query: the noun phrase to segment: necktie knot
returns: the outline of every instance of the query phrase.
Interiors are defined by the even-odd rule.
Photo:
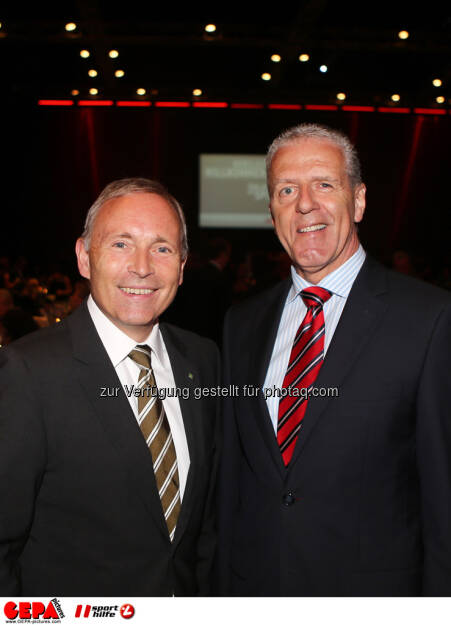
[[[150,359],[151,352],[149,347],[145,345],[138,345],[129,353],[129,357],[137,364],[142,368],[149,370],[151,366],[151,357]]]
[[[301,296],[305,305],[309,308],[314,308],[322,307],[327,300],[332,296],[331,292],[321,287],[310,287],[301,291]]]

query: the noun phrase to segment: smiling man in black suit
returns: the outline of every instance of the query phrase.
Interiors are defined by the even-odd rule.
[[[448,392],[451,367],[451,299],[449,294],[429,285],[389,271],[368,256],[359,243],[356,224],[363,219],[366,191],[355,150],[345,135],[320,125],[301,125],[285,132],[271,144],[267,159],[271,214],[277,235],[292,261],[291,279],[230,310],[224,327],[225,383],[255,390],[227,400],[224,418],[224,445],[220,482],[220,521],[218,570],[222,595],[304,596],[451,595],[451,412]]]
[[[178,203],[161,184],[145,179],[125,179],[109,184],[89,210],[83,235],[76,243],[79,271],[91,284],[91,297],[65,321],[0,349],[0,539],[0,595],[50,596],[57,595],[207,595],[215,541],[212,505],[216,461],[217,427],[216,402],[208,396],[196,401],[195,388],[218,385],[218,353],[213,342],[159,321],[159,317],[172,301],[181,282],[187,253],[185,218]]]

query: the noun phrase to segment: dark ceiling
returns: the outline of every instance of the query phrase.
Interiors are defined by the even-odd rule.
[[[127,0],[119,4],[108,0],[89,0],[23,3],[6,0],[0,4],[0,52],[2,75],[0,89],[10,99],[66,98],[76,88],[81,98],[89,97],[89,88],[96,87],[99,91],[98,97],[117,99],[138,99],[136,88],[146,88],[146,99],[193,99],[192,90],[200,87],[203,100],[225,100],[229,102],[335,103],[337,92],[345,92],[348,104],[383,105],[396,93],[400,95],[400,103],[409,106],[437,106],[436,97],[446,98],[441,106],[449,107],[451,95],[451,2],[425,4],[415,9],[413,3],[382,0],[371,3],[328,0],[306,0],[279,5],[274,1],[268,10],[242,2],[212,3],[208,8],[185,2],[179,9],[171,2],[156,3]],[[217,31],[209,36],[203,29],[207,23],[216,23]],[[63,27],[71,20],[77,24],[75,32],[67,33]],[[401,29],[409,30],[409,39],[402,41],[397,37]],[[301,63],[298,58],[302,52],[310,55],[309,62]],[[119,50],[118,59],[108,58],[109,49]],[[266,82],[261,79],[262,72],[271,72],[272,79]],[[444,84],[438,88],[432,85],[433,78],[440,78]],[[122,79],[113,76],[117,68],[126,72]],[[283,58],[276,64],[269,58],[276,53]],[[80,58],[81,49],[89,50],[90,58]],[[97,78],[88,77],[88,69],[98,70]],[[329,66],[326,74],[318,71],[321,64]]]

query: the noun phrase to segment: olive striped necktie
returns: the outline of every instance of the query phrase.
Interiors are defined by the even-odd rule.
[[[179,479],[176,454],[171,432],[162,401],[158,398],[158,391],[151,366],[151,349],[145,345],[137,345],[135,349],[130,352],[129,356],[140,368],[138,387],[140,391],[138,398],[138,423],[151,453],[156,482],[171,542],[174,536],[178,517],[181,505],[180,498]]]

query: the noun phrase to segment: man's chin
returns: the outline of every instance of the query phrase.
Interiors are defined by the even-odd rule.
[[[309,254],[308,256],[296,257],[293,263],[295,267],[298,272],[307,273],[314,273],[322,271],[330,263],[330,259],[325,259],[322,255],[316,254]]]
[[[138,341],[143,340],[149,335],[153,327],[158,321],[158,317],[151,316],[137,318],[135,317],[112,321],[116,326],[119,329],[131,338]]]

